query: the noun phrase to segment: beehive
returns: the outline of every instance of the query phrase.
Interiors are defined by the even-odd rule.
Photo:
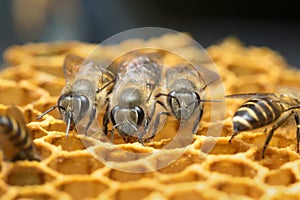
[[[266,158],[261,161],[261,149],[267,134],[262,130],[241,133],[234,139],[232,144],[227,143],[232,132],[231,119],[236,109],[244,101],[231,99],[226,100],[226,117],[224,121],[217,123],[224,123],[221,136],[216,138],[216,143],[208,155],[201,156],[201,146],[206,138],[204,133],[208,126],[215,123],[208,121],[206,117],[201,121],[198,134],[193,138],[193,142],[180,157],[169,165],[158,170],[142,173],[131,173],[111,168],[98,160],[86,150],[86,144],[94,145],[95,140],[91,138],[71,132],[68,138],[64,137],[66,126],[60,119],[59,113],[55,111],[44,117],[41,121],[37,121],[36,117],[51,106],[55,105],[61,90],[65,83],[63,76],[62,64],[65,56],[70,53],[85,57],[96,45],[77,42],[58,42],[52,43],[27,44],[22,46],[12,46],[5,51],[4,58],[8,66],[0,74],[0,113],[4,113],[8,105],[13,104],[20,106],[24,113],[28,127],[31,131],[39,153],[42,158],[41,162],[18,161],[14,163],[3,161],[1,165],[0,182],[0,196],[4,199],[116,199],[120,200],[135,199],[172,199],[300,199],[300,157],[295,151],[295,124],[277,130],[266,152]],[[290,67],[279,54],[265,47],[246,47],[236,39],[228,38],[221,43],[211,46],[207,49],[209,54],[217,65],[227,94],[254,92],[275,92],[279,85],[297,88],[300,84],[300,72]],[[166,35],[149,41],[128,41],[115,47],[103,47],[100,59],[109,59],[116,53],[118,48],[124,48],[128,45],[138,45],[144,42],[151,42],[166,45],[175,49],[189,49],[188,43],[175,35]],[[115,145],[123,149],[127,149],[133,152],[150,152],[160,148],[161,142],[157,138],[155,144],[142,146],[137,143]],[[149,157],[154,162],[164,156],[173,153],[166,150]],[[139,167],[151,170],[150,162],[141,162]],[[114,156],[125,162],[127,158],[117,153],[108,156]],[[189,57],[195,56],[192,49]]]

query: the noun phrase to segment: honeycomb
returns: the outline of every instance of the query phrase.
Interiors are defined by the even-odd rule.
[[[235,99],[226,99],[226,118],[220,122],[211,122],[204,116],[199,127],[198,134],[193,137],[193,142],[182,154],[177,160],[162,168],[143,173],[132,173],[112,168],[95,158],[86,148],[98,144],[94,139],[71,131],[67,139],[65,135],[66,127],[58,112],[54,111],[43,117],[41,121],[35,120],[41,113],[55,105],[65,83],[62,67],[65,56],[69,54],[73,54],[86,57],[97,45],[73,41],[63,41],[51,43],[36,43],[10,47],[4,52],[4,57],[7,67],[0,72],[0,113],[4,113],[9,105],[14,104],[21,108],[42,162],[32,161],[21,161],[13,162],[1,161],[0,186],[0,198],[5,199],[112,199],[122,200],[133,199],[158,199],[162,200],[193,199],[300,199],[300,157],[295,151],[295,124],[291,124],[276,131],[267,149],[265,159],[261,159],[261,149],[266,137],[264,130],[259,129],[248,132],[242,132],[233,140],[232,144],[227,143],[232,132],[232,116],[243,100]],[[300,84],[300,72],[288,65],[284,58],[274,51],[266,47],[246,46],[236,38],[228,38],[223,41],[207,48],[208,53],[216,64],[222,79],[226,94],[257,92],[276,92],[280,86],[298,89]],[[145,43],[159,44],[179,51],[187,50],[189,58],[196,59],[194,49],[190,49],[188,42],[176,35],[165,35],[148,41],[138,40],[130,40],[115,46],[100,46],[102,52],[97,59],[109,59],[116,55],[119,49],[125,49],[129,46],[138,46]],[[138,143],[125,144],[116,136],[116,147],[134,152],[151,152],[160,148],[167,139],[156,138],[152,144],[143,146]],[[208,127],[217,123],[223,123],[222,135],[216,138],[216,143],[207,155],[202,156],[201,147],[206,139],[205,132]],[[161,151],[149,157],[147,162],[136,163],[140,168],[150,169],[161,157],[170,155],[177,149]],[[107,155],[108,159],[113,157],[119,159],[125,165],[129,165],[130,158],[110,149],[109,151],[102,147],[95,147],[95,151],[101,152]],[[176,122],[171,120],[167,123],[171,126]]]

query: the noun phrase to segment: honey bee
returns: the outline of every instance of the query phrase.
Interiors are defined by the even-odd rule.
[[[137,141],[143,144],[146,139],[150,139],[154,136],[162,122],[163,121],[162,116],[167,116],[169,112],[158,111],[157,104],[160,105],[154,97],[154,94],[158,87],[161,80],[161,66],[157,59],[158,54],[157,51],[149,53],[146,49],[137,51],[130,52],[122,56],[123,61],[120,62],[116,83],[110,101],[103,119],[104,133],[108,134],[107,126],[110,118],[110,120],[113,125],[111,132],[111,140],[113,140],[115,128],[117,130],[125,142],[132,142]],[[143,138],[148,132],[152,132],[151,136],[147,138]]]
[[[27,129],[25,120],[22,112],[15,106],[11,106],[7,108],[6,115],[0,115],[0,148],[3,152],[4,158],[6,160],[12,161],[23,160],[35,160],[40,161],[39,157],[37,154],[35,146],[31,137],[30,131]]]
[[[268,134],[262,150],[262,160],[265,156],[265,152],[268,145],[276,129],[283,125],[293,114],[297,126],[296,137],[297,139],[296,150],[299,154],[300,128],[300,101],[292,95],[285,93],[249,93],[247,94],[236,94],[225,96],[231,98],[248,98],[248,100],[239,107],[234,115],[233,120],[233,126],[234,132],[229,141],[231,143],[232,140],[239,132],[256,129],[272,123],[274,122],[271,129]]]
[[[167,97],[167,104],[171,113],[177,118],[177,120],[184,124],[190,120],[193,120],[194,122],[192,130],[192,133],[195,134],[203,114],[204,102],[209,102],[205,98],[205,88],[207,87],[201,74],[191,66],[191,64],[186,63],[169,69],[166,71],[165,80],[165,87],[168,91],[168,93],[160,93],[155,97],[163,96]]]
[[[113,69],[106,69],[101,67],[97,65],[93,62],[83,63],[84,59],[80,57],[73,55],[68,55],[65,59],[63,67],[66,80],[66,85],[62,91],[62,94],[57,101],[57,105],[51,108],[40,115],[37,119],[39,119],[46,114],[57,108],[58,108],[61,115],[65,123],[67,124],[66,135],[67,137],[69,130],[74,130],[74,127],[81,123],[85,126],[84,131],[85,135],[96,117],[97,109],[100,109],[106,105],[107,101],[107,97],[111,92],[114,84],[115,78],[115,72],[113,72]]]
[[[206,95],[205,90],[209,84],[211,84],[216,81],[219,77],[211,71],[207,70],[204,72],[209,74],[215,76],[206,84],[203,76],[193,65],[182,59],[181,60],[181,64],[167,69],[164,74],[165,79],[164,86],[165,92],[157,94],[156,97],[165,96],[166,98],[165,104],[172,115],[174,115],[178,121],[184,125],[188,122],[193,122],[193,124],[191,132],[194,134],[196,133],[203,114],[204,104],[206,102],[219,102],[219,100],[211,100],[205,99]]]

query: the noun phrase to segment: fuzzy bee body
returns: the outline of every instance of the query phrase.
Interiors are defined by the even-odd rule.
[[[18,108],[14,106],[10,106],[7,110],[6,115],[0,115],[0,149],[2,149],[4,155],[4,159],[12,161],[21,160],[40,160],[36,152],[36,150],[29,131],[26,126],[24,117],[22,112]]]
[[[147,139],[154,137],[158,127],[162,120],[161,115],[167,114],[162,112],[156,113],[157,102],[154,96],[155,92],[159,88],[158,86],[161,80],[161,66],[156,59],[157,54],[149,54],[142,52],[131,52],[123,56],[124,61],[120,64],[115,87],[110,99],[109,107],[106,112],[103,123],[104,125],[104,133],[108,134],[107,126],[109,118],[113,125],[111,132],[113,139],[114,131],[116,128],[125,142],[132,142],[137,141],[142,143]],[[150,129],[152,127],[151,134],[146,139],[144,137]]]
[[[239,94],[229,95],[226,97],[233,98],[250,98],[240,106],[235,113],[233,117],[233,128],[234,132],[229,141],[230,142],[239,132],[251,130],[262,127],[274,123],[268,135],[263,148],[262,158],[264,158],[266,149],[274,133],[274,131],[287,121],[293,114],[297,125],[296,137],[297,139],[297,147],[296,145],[297,152],[299,152],[300,130],[300,101],[296,98],[288,94],[282,93],[283,94],[263,93],[251,93],[247,94]]]
[[[167,104],[170,111],[177,119],[181,123],[186,123],[192,119],[193,126],[192,133],[196,133],[200,121],[202,117],[204,104],[203,102],[205,97],[205,89],[207,85],[204,82],[204,80],[200,73],[194,69],[192,65],[187,63],[188,64],[182,64],[176,67],[171,68],[166,71],[165,80],[165,84],[166,94],[160,94],[158,95],[167,97]]]
[[[58,108],[61,115],[64,121],[67,125],[66,134],[68,137],[68,132],[80,123],[85,126],[84,133],[86,134],[89,128],[93,122],[97,115],[97,111],[106,105],[107,101],[107,97],[110,93],[113,87],[115,79],[115,72],[111,69],[107,69],[103,68],[92,62],[89,62],[83,65],[84,59],[74,55],[70,55],[66,57],[63,67],[66,80],[66,85],[63,89],[62,94],[57,101],[57,105],[51,108],[38,117],[38,119],[56,108]]]

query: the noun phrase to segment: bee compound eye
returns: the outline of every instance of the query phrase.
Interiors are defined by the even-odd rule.
[[[168,105],[169,105],[173,113],[177,116],[178,114],[179,111],[180,113],[180,103],[178,98],[177,97],[177,93],[176,91],[172,91],[168,94],[167,99]]]
[[[65,110],[62,108],[66,108],[70,106],[72,102],[72,98],[73,98],[71,93],[65,93],[67,94],[63,94],[59,97],[58,102],[59,108],[59,110],[61,113]]]
[[[75,102],[79,103],[75,106],[73,107],[77,109],[75,110],[79,110],[79,120],[83,118],[86,114],[88,111],[90,107],[90,103],[89,99],[85,96],[83,95],[79,95],[81,96],[74,97],[78,99],[79,100]]]
[[[88,98],[86,96],[82,95],[72,95],[69,100],[68,103],[68,107],[66,107],[65,105],[66,110],[68,108],[68,110],[67,111],[72,113],[73,119],[75,124],[77,124],[87,113],[90,107],[90,102]]]
[[[174,105],[180,106],[178,104],[178,101],[176,97],[176,91],[171,91],[167,96],[167,101],[170,107],[174,107]]]
[[[143,122],[144,118],[144,112],[142,108],[138,106],[135,106],[133,110],[130,113],[130,115],[131,119],[135,121],[137,125],[139,125]]]
[[[192,92],[193,97],[194,101],[193,102],[195,103],[195,107],[199,106],[201,101],[201,98],[199,94],[195,92]]]
[[[186,109],[184,113],[181,113],[185,116],[182,116],[183,118],[187,120],[188,119],[195,113],[196,109],[200,106],[200,102],[201,100],[199,95],[197,95],[199,94],[195,92],[191,92],[187,95],[188,99],[187,97],[187,103],[186,103],[187,105]]]
[[[111,120],[114,125],[116,125],[116,121],[115,118],[117,117],[116,114],[119,108],[120,107],[116,106],[112,108],[111,113]]]
[[[79,96],[81,109],[80,108],[81,112],[84,112],[88,110],[90,106],[90,102],[88,98],[85,96],[81,95]]]

